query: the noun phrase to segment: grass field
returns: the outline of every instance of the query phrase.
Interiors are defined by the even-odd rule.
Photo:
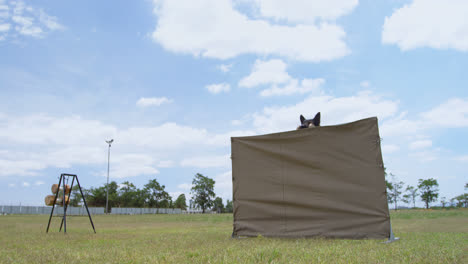
[[[45,234],[48,216],[18,215],[0,216],[0,263],[185,263],[468,263],[468,209],[458,210],[405,210],[392,213],[392,223],[395,233],[401,240],[391,244],[382,244],[380,240],[338,240],[316,239],[281,239],[263,238],[231,239],[232,225],[232,216],[227,214],[219,215],[145,215],[123,216],[93,216],[98,234],[93,233],[87,217],[68,217],[67,235],[58,232],[59,218],[54,218],[50,234]]]

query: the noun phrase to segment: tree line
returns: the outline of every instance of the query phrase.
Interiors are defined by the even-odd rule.
[[[209,210],[215,211],[219,213],[233,213],[233,203],[228,199],[224,205],[222,198],[216,196],[214,190],[215,180],[198,173],[194,177],[192,182],[191,193],[192,198],[188,201],[189,205],[187,207],[187,199],[185,194],[181,194],[174,200],[165,189],[165,185],[161,185],[156,179],[152,179],[140,189],[136,187],[133,183],[126,181],[119,185],[114,181],[99,187],[92,187],[88,189],[82,189],[89,206],[100,207],[105,207],[106,203],[106,192],[108,187],[108,198],[109,208],[115,207],[158,208],[179,208],[183,210],[192,209],[200,209],[204,213]],[[429,209],[431,203],[436,202],[439,197],[439,185],[436,179],[419,179],[417,186],[404,186],[404,182],[398,181],[395,174],[389,173],[391,180],[385,180],[387,191],[387,199],[389,204],[393,204],[396,210],[400,203],[404,203],[414,208],[418,199],[424,202],[426,208]],[[468,182],[464,187],[466,192],[449,199],[445,197],[440,197],[440,202],[443,208],[447,206],[456,207],[468,207]],[[78,186],[74,186],[71,194],[70,203],[73,206],[77,206],[82,201]],[[388,174],[385,172],[386,179]]]
[[[405,189],[403,181],[398,181],[394,174],[390,173],[391,181],[386,180],[387,198],[389,204],[393,204],[396,211],[398,208],[398,204],[402,202],[414,208],[416,207],[416,202],[418,198],[425,204],[426,209],[430,209],[430,204],[437,201],[439,197],[439,185],[436,179],[431,178],[427,179],[418,179],[418,186],[413,186],[407,185]],[[448,200],[445,196],[439,199],[443,209],[448,206],[453,207],[468,207],[468,183],[464,185],[465,193],[455,196]],[[384,175],[388,176],[386,171]]]
[[[223,204],[222,198],[216,196],[214,190],[215,180],[198,173],[193,178],[191,191],[192,199],[188,201],[190,206],[187,206],[187,199],[185,194],[181,194],[174,200],[165,189],[165,185],[161,185],[156,179],[152,179],[140,189],[136,187],[133,183],[126,181],[119,185],[114,181],[99,187],[92,187],[88,189],[82,188],[88,206],[95,207],[106,207],[106,195],[108,190],[108,202],[109,208],[116,207],[151,208],[179,208],[183,210],[192,209],[201,209],[203,213],[210,210],[220,213],[228,212],[229,213],[233,211],[232,205],[232,201],[227,200],[226,205]],[[78,186],[74,186],[71,193],[70,202],[70,206],[78,206],[82,201],[82,197],[79,191]]]

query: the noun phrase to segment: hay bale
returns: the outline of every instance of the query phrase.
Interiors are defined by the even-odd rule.
[[[58,184],[53,184],[51,188],[52,193],[54,194],[58,193],[56,192],[63,189],[63,188],[61,185],[59,189],[59,187]],[[69,194],[71,190],[71,189],[70,185],[66,184],[65,187],[66,190],[65,194]]]
[[[53,200],[54,202],[55,195],[47,195],[45,198],[45,204],[48,206],[52,206],[53,204]]]
[[[52,206],[55,198],[55,195],[47,195],[45,198],[45,204],[48,206]],[[63,205],[63,202],[62,197],[58,196],[57,199],[56,204],[59,205]],[[68,195],[66,195],[65,198],[66,204],[68,205],[70,201],[70,199]]]

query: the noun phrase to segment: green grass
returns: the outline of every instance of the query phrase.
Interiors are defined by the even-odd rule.
[[[402,240],[391,244],[382,244],[380,240],[281,239],[263,238],[231,239],[232,215],[146,215],[124,216],[93,216],[98,234],[93,234],[87,217],[68,217],[67,234],[58,233],[59,218],[54,218],[49,235],[45,233],[48,216],[18,215],[0,216],[0,263],[195,263],[468,263],[468,209],[458,210],[404,210],[392,213],[392,222],[394,231]]]

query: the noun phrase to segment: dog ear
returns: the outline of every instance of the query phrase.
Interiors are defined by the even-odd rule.
[[[320,126],[320,123],[321,115],[319,111],[314,118],[313,121],[314,119],[314,126]]]
[[[300,120],[302,125],[306,119],[305,119],[303,115],[300,115]]]

